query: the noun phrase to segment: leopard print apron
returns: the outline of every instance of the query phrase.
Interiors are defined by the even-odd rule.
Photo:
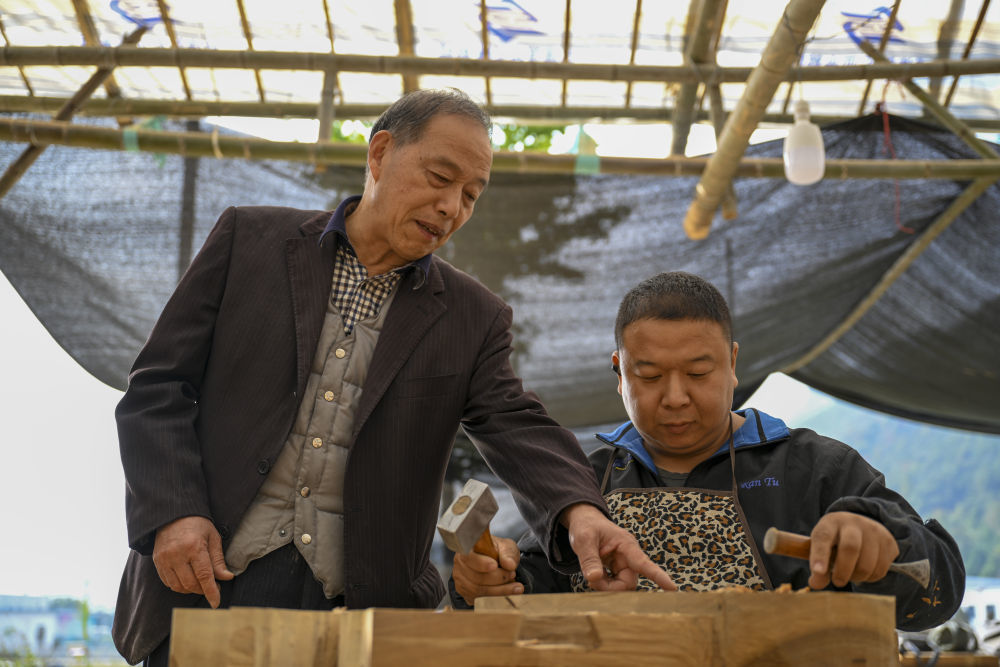
[[[740,586],[755,590],[767,590],[772,588],[738,499],[732,433],[730,433],[729,449],[732,474],[732,488],[729,492],[685,487],[663,487],[632,489],[620,489],[604,494],[613,519],[636,537],[639,545],[652,561],[664,568],[681,591],[707,591],[729,586]],[[581,573],[572,574],[572,589],[577,592],[591,590]],[[640,575],[637,590],[651,590],[659,588],[654,582]],[[607,487],[615,459],[611,456],[602,484],[602,494]]]

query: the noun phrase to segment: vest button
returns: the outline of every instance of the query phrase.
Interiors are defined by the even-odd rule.
[[[322,439],[318,437],[314,437],[311,442],[312,446],[315,448],[320,448],[323,444],[323,443]]]
[[[307,545],[311,543],[312,539],[311,535],[307,533],[302,535],[300,539],[302,543]]]
[[[346,355],[346,351],[342,348],[337,348],[334,353],[337,359],[343,359]]]
[[[303,486],[300,490],[300,495],[305,498],[309,496],[310,494],[310,488],[307,486]]]
[[[268,473],[270,469],[270,463],[267,459],[263,459],[257,462],[257,470],[259,474],[264,475]]]
[[[331,402],[334,400],[335,396],[334,392],[329,390],[327,390],[324,394],[323,396],[326,401]]]

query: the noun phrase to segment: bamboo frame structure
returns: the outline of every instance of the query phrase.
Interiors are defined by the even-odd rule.
[[[107,83],[113,72],[113,68],[102,67],[97,69],[78,91],[62,105],[52,118],[56,121],[65,121],[70,119],[76,111],[98,88]],[[30,144],[7,168],[0,177],[0,199],[4,196],[17,182],[48,146],[41,144]],[[134,44],[138,42],[148,29],[144,26],[140,26],[122,40],[124,44]]]
[[[0,118],[0,140],[44,145],[51,144],[120,151],[131,150],[188,156],[242,159],[286,160],[317,164],[364,166],[367,154],[366,145],[330,142],[324,143],[281,142],[203,132],[175,132],[145,129],[121,129],[63,122]],[[938,178],[957,180],[991,177],[1000,178],[1000,159],[942,160],[941,161],[869,160],[827,160],[825,178],[914,179]],[[597,157],[593,168],[588,168],[587,173],[623,174],[654,176],[699,176],[711,158],[675,156],[663,159]],[[493,161],[493,171],[502,172],[569,174],[580,173],[576,155],[566,154],[496,152]],[[744,158],[737,164],[736,175],[747,178],[784,178],[783,164],[780,158]]]
[[[747,82],[740,100],[726,122],[717,150],[710,159],[695,190],[695,197],[685,216],[684,229],[689,238],[702,239],[708,234],[714,214],[731,183],[741,158],[749,143],[750,136],[760,121],[778,86],[788,73],[808,32],[817,18],[825,0],[791,0],[787,6],[781,20],[761,56],[760,62]]]
[[[192,67],[318,71],[331,69],[347,72],[505,77],[564,80],[572,79],[626,82],[687,83],[745,83],[757,68],[690,64],[682,66],[671,66],[496,60],[461,58],[433,58],[414,56],[376,56],[314,52],[262,51],[121,47],[55,46],[5,46],[0,49],[0,66],[39,66]],[[993,74],[1000,73],[1000,58],[904,63],[880,63],[831,67],[809,66],[785,68],[779,80],[808,81],[843,81]]]

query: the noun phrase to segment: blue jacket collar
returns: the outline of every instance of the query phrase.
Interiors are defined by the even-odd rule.
[[[734,449],[764,444],[789,438],[790,432],[786,424],[781,420],[755,409],[749,408],[735,411],[747,420],[733,435]],[[596,437],[607,444],[624,449],[652,472],[657,470],[652,458],[642,443],[642,437],[631,422],[627,421],[610,433],[597,433]],[[728,451],[728,440],[714,453],[713,457]]]

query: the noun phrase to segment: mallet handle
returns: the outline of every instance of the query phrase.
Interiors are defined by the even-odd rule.
[[[472,551],[481,554],[489,556],[499,563],[500,558],[499,554],[494,545],[491,534],[488,527],[487,527],[474,545]]]

